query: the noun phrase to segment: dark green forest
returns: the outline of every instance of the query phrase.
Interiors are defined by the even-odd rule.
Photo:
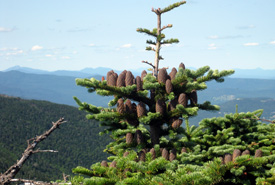
[[[42,150],[57,150],[59,153],[38,153],[31,156],[20,172],[16,177],[38,180],[47,181],[62,179],[62,173],[71,174],[71,169],[79,165],[89,167],[89,165],[106,158],[107,154],[103,152],[103,148],[110,141],[108,137],[101,137],[97,134],[104,129],[95,121],[87,120],[85,117],[86,113],[80,111],[74,107],[56,104],[44,101],[28,100],[0,95],[0,172],[4,172],[21,157],[21,155],[27,146],[27,140],[43,133],[53,125],[51,123],[56,121],[62,116],[68,122],[64,124],[44,141],[37,146]]]

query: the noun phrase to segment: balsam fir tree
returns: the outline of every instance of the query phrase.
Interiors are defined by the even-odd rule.
[[[89,184],[215,184],[232,183],[268,182],[267,177],[273,180],[273,163],[275,158],[273,150],[273,141],[275,130],[273,125],[264,125],[255,120],[255,115],[259,116],[259,112],[228,115],[223,118],[206,119],[201,122],[199,127],[189,126],[188,118],[196,115],[199,109],[215,111],[220,107],[212,105],[208,101],[201,104],[198,103],[198,92],[207,88],[205,83],[212,80],[223,82],[225,76],[232,74],[234,70],[226,70],[222,71],[212,70],[207,66],[194,71],[185,68],[184,63],[180,64],[178,69],[172,68],[168,75],[166,68],[159,68],[159,62],[164,59],[160,54],[161,46],[165,44],[179,43],[178,39],[165,39],[164,30],[172,27],[171,23],[165,26],[161,26],[161,16],[169,11],[186,3],[184,0],[162,9],[151,9],[157,16],[157,27],[152,30],[140,28],[136,31],[152,36],[155,40],[146,40],[149,45],[146,49],[155,53],[154,64],[144,61],[152,67],[151,72],[142,71],[141,76],[134,77],[131,71],[124,70],[119,76],[112,70],[107,73],[105,81],[104,76],[101,81],[94,79],[76,79],[77,84],[86,87],[90,93],[95,91],[98,95],[115,97],[109,102],[108,107],[98,107],[81,101],[75,97],[80,109],[89,112],[86,118],[98,120],[105,129],[101,134],[110,134],[114,141],[107,145],[105,152],[112,154],[106,161],[92,165],[90,170],[79,166],[73,172],[91,177],[86,179],[82,176],[75,177],[71,182]],[[185,121],[185,129],[181,126]],[[262,135],[263,131],[269,134]],[[268,157],[262,157],[263,153]],[[240,155],[243,150],[243,156]]]

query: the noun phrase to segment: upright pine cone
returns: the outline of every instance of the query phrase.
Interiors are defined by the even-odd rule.
[[[262,157],[262,150],[261,149],[257,149],[255,152],[255,157]]]
[[[115,72],[112,70],[108,72],[106,76],[107,84],[108,85],[110,85],[110,78],[109,80],[110,76]]]
[[[177,73],[177,70],[174,66],[169,74],[171,81],[174,80]]]
[[[130,114],[133,113],[133,109],[132,104],[130,99],[127,99],[125,103],[125,111]]]
[[[160,83],[164,83],[165,85],[167,78],[167,72],[165,68],[163,68],[159,70],[158,75],[158,82]]]
[[[235,159],[241,155],[241,151],[239,149],[235,149],[233,152],[233,158],[232,156],[233,159],[231,160],[235,161]]]
[[[165,85],[166,91],[169,95],[172,91],[173,93],[173,87],[170,79],[167,79]]]
[[[117,112],[120,112],[118,113],[123,114],[125,111],[124,106],[124,102],[122,98],[120,98],[117,102]]]
[[[232,161],[232,155],[230,154],[225,154],[224,159],[224,163],[227,164],[227,163]]]
[[[101,163],[101,166],[106,167],[108,167],[108,165],[107,161],[103,160]]]
[[[143,135],[141,131],[140,130],[136,130],[135,137],[136,143],[138,144],[142,144],[143,142]]]
[[[196,90],[192,90],[190,94],[189,93],[189,97],[191,104],[191,106],[193,106],[197,105],[198,99]]]
[[[116,73],[112,73],[109,77],[109,86],[116,86],[117,78],[118,78]]]
[[[172,149],[169,156],[169,160],[172,161],[176,159],[176,154],[177,156],[176,149]]]
[[[126,86],[130,86],[133,85],[133,81],[134,77],[132,73],[130,72],[132,71],[127,71],[126,73],[125,84]]]
[[[129,155],[129,151],[125,151],[127,152],[124,152],[123,157],[125,157]]]
[[[172,126],[173,129],[176,129],[180,127],[183,121],[181,119],[177,119],[173,121]]]
[[[116,168],[117,163],[118,162],[114,161],[110,164],[110,167]]]
[[[171,111],[175,109],[176,109],[176,105],[178,104],[178,99],[175,97],[174,99],[170,101],[169,107]]]
[[[133,138],[134,140],[133,135],[132,133],[127,133],[126,136],[126,143],[128,144],[132,144],[133,142]]]
[[[156,157],[156,153],[154,148],[153,147],[150,151],[150,152],[152,155],[152,159],[155,159]]]
[[[185,93],[181,93],[179,96],[178,101],[178,103],[184,106],[185,107],[187,107],[187,101],[188,99],[186,94]]]
[[[137,116],[140,117],[146,115],[146,111],[145,104],[143,102],[139,102],[139,104],[137,106]]]
[[[124,87],[125,85],[125,79],[127,71],[124,70],[118,77],[117,80],[117,85],[115,86],[120,87]]]
[[[142,83],[141,78],[142,77],[138,76],[136,78],[137,91],[143,90],[142,89]]]
[[[183,147],[181,151],[181,153],[187,153],[187,151],[186,147]]]
[[[156,112],[159,112],[161,115],[165,114],[166,110],[166,104],[164,100],[160,99],[158,101],[157,99],[156,106]]]
[[[141,74],[141,81],[143,81],[143,79],[147,74],[147,73],[144,69]]]
[[[250,155],[250,151],[246,149],[246,150],[242,152],[242,155]]]
[[[165,147],[162,151],[162,157],[166,159],[167,160],[169,160],[169,153]]]
[[[146,156],[144,151],[140,151],[138,155],[138,157],[139,159],[137,160],[145,162],[145,160]]]
[[[180,63],[179,68],[181,68],[185,69],[185,65],[182,63]]]

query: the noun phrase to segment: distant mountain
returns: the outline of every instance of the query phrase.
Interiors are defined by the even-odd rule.
[[[14,70],[26,73],[39,74],[47,74],[61,76],[70,76],[75,77],[84,78],[97,75],[104,76],[106,76],[107,72],[113,69],[109,68],[102,67],[94,68],[85,68],[81,70],[77,71],[64,70],[50,71],[41,70],[24,67],[16,66],[4,70],[4,72],[6,72]],[[235,78],[243,78],[262,79],[275,79],[275,70],[269,70],[258,68],[256,69],[235,69],[235,73],[230,77]],[[130,71],[136,76],[141,74],[141,72],[146,68],[140,68],[138,69],[134,69]],[[119,73],[122,71],[120,70],[113,70],[117,73]],[[195,70],[195,68],[191,67],[189,69]]]

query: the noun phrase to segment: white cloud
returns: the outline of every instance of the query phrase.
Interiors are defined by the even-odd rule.
[[[14,30],[14,29],[7,28],[1,27],[0,28],[0,32],[10,32]]]
[[[209,50],[213,50],[217,49],[217,48],[216,44],[212,43],[213,44],[209,44],[208,47]]]
[[[73,54],[77,54],[78,52],[77,51],[73,51]]]
[[[120,47],[124,48],[128,48],[132,47],[132,44],[125,44]]]
[[[269,43],[275,45],[275,40],[273,41],[272,41]]]
[[[251,29],[256,27],[256,26],[252,24],[250,25],[240,26],[236,28],[240,29]]]
[[[54,55],[48,54],[44,55],[47,57],[52,57]]]
[[[162,44],[163,47],[170,47],[172,45],[170,44]]]
[[[242,45],[246,46],[258,46],[260,44],[258,43],[246,43]]]
[[[43,47],[38,45],[36,45],[32,47],[31,50],[34,51],[43,49]]]
[[[63,56],[60,58],[65,59],[70,59],[70,57],[68,56]]]
[[[207,37],[210,39],[218,39],[220,37],[216,35],[212,35],[212,36]]]
[[[88,46],[92,47],[96,45],[92,43],[88,45]]]

